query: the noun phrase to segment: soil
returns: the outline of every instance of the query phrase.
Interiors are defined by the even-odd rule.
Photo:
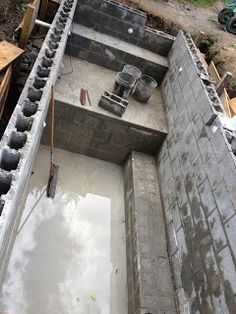
[[[14,34],[15,30],[21,22],[24,14],[24,5],[31,2],[32,1],[26,0],[23,1],[19,0],[0,0],[0,41],[5,40],[6,40],[13,43],[16,41],[14,37]]]
[[[179,0],[169,0],[168,2],[147,0],[120,0],[120,2],[130,5],[147,13],[148,17],[147,26],[148,26],[162,30],[172,35],[176,35],[179,29],[182,29],[191,33],[193,36],[200,30],[206,33],[206,39],[205,41],[209,49],[206,48],[208,60],[213,59],[221,75],[223,75],[225,71],[230,71],[233,75],[233,79],[229,87],[230,97],[236,96],[236,36],[224,31],[222,25],[219,24],[217,18],[218,13],[223,7],[222,1],[217,1],[213,6],[206,8],[197,7],[188,2]]]

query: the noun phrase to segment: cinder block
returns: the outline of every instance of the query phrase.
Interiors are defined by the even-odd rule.
[[[232,295],[236,293],[236,282],[235,277],[236,275],[235,268],[231,254],[228,246],[225,247],[225,248],[218,253],[218,257],[219,267],[223,277],[227,282],[227,287],[228,285],[226,292],[226,296],[229,300],[232,296]]]
[[[143,26],[146,22],[147,18],[147,14],[142,12],[143,11],[136,10],[118,3],[118,2],[108,0],[104,0],[101,5],[101,11],[104,13],[120,20],[127,21],[130,23],[137,25]]]
[[[94,63],[101,66],[111,69],[115,71],[117,71],[121,70],[122,66],[120,62],[116,61],[117,60],[110,61],[108,57],[105,55],[98,54],[91,51],[90,50],[88,57],[88,61],[92,63]]]
[[[224,230],[222,226],[221,220],[217,209],[216,208],[208,218],[209,226],[210,226],[210,230],[212,234],[213,242],[216,250],[219,251],[224,247],[227,243]]]
[[[120,117],[124,114],[125,111],[128,104],[128,101],[116,95],[106,91],[101,97],[99,102],[98,105],[100,107]]]
[[[230,220],[225,223],[225,229],[229,243],[229,245],[234,255],[235,260],[236,258],[236,239],[235,235],[236,223],[236,215],[234,215]]]
[[[216,203],[213,195],[212,190],[209,183],[207,179],[206,178],[199,186],[199,191],[205,213],[206,216],[210,216],[209,215],[216,207]]]
[[[217,206],[220,213],[222,222],[224,222],[233,216],[235,212],[235,210],[232,204],[229,193],[228,193],[225,185],[224,182],[221,181],[217,188],[213,191]]]

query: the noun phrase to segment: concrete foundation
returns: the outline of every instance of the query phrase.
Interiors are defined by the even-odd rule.
[[[236,194],[233,188],[236,178],[235,157],[232,152],[224,130],[217,121],[219,116],[223,114],[223,110],[213,85],[201,78],[203,74],[207,73],[197,54],[194,44],[190,37],[180,32],[173,46],[170,56],[170,68],[163,83],[163,90],[167,115],[169,124],[169,133],[158,157],[158,172],[164,212],[167,226],[169,254],[180,313],[236,313],[235,297],[236,293],[236,256],[235,235],[232,231],[236,226]]]
[[[48,176],[49,148],[41,146],[33,169],[26,203],[21,222],[22,227],[18,234],[0,299],[0,312],[15,314],[40,314],[45,313],[60,314],[86,313],[127,314],[126,246],[125,235],[125,219],[123,195],[123,179],[122,168],[112,164],[60,150],[55,150],[55,161],[59,166],[59,175],[56,196],[54,200],[46,198],[45,192]],[[26,217],[33,208],[33,212],[25,223]]]
[[[83,25],[105,34],[118,38],[135,45],[154,52],[162,56],[167,56],[170,50],[175,38],[161,31],[155,30],[145,26],[147,17],[145,13],[125,6],[115,1],[105,0],[106,1],[94,0],[80,0],[75,13],[74,21],[79,24]],[[132,33],[127,32],[132,28]]]
[[[130,64],[138,67],[142,72],[155,78],[159,85],[162,81],[168,68],[168,62],[167,58],[132,44],[105,34],[103,34],[92,29],[75,23],[73,24],[72,35],[69,39],[67,44],[66,53],[73,56],[102,66],[119,72],[125,64]]]
[[[158,183],[155,158],[151,156],[136,152],[132,152],[127,161],[124,168],[125,194],[126,225],[127,263],[128,287],[128,302],[130,314],[149,313],[153,314],[166,313],[176,313],[173,288],[167,251],[165,227],[163,216]]]
[[[201,313],[236,313],[236,243],[235,239],[236,217],[236,170],[235,149],[236,133],[221,126],[225,114],[219,98],[190,36],[180,31],[175,40],[167,35],[145,28],[146,15],[109,0],[80,0],[66,50],[72,57],[65,56],[60,79],[56,85],[55,146],[73,152],[90,156],[124,165],[125,211],[124,217],[122,179],[121,170],[118,166],[65,152],[57,151],[57,161],[60,165],[60,174],[55,201],[40,198],[31,216],[19,234],[1,299],[2,310],[17,314],[42,313],[127,313],[127,285],[128,289],[128,314]],[[1,142],[0,155],[0,188],[1,192],[0,209],[0,284],[5,271],[20,219],[29,177],[38,148],[51,94],[51,85],[55,82],[76,3],[71,0],[65,0],[61,5],[38,58]],[[155,77],[162,86],[155,89],[148,104],[139,104],[130,97],[127,109],[121,118],[98,107],[100,96],[107,90],[112,90],[116,74],[126,63],[136,65],[144,72]],[[40,196],[47,181],[48,169],[38,162],[31,178],[32,185],[27,201],[25,213]],[[92,105],[80,106],[80,88],[88,90]],[[42,142],[49,144],[50,112],[47,117]],[[44,158],[48,156],[43,147],[43,165],[47,163]],[[125,253],[127,258],[127,284],[126,279]],[[125,234],[128,245],[125,252]],[[168,129],[165,120],[165,114],[168,121]]]
[[[114,162],[119,164],[123,164],[131,150],[136,150],[151,154],[155,154],[158,150],[163,142],[167,132],[167,128],[163,108],[160,88],[155,89],[151,98],[147,104],[140,104],[131,97],[128,98],[129,103],[125,112],[121,119],[98,106],[99,101],[101,96],[105,90],[112,90],[116,76],[116,72],[101,67],[76,58],[70,58],[66,55],[63,60],[63,66],[61,72],[61,77],[56,86],[55,133],[55,145],[60,148],[74,152],[88,155],[97,158]],[[81,88],[88,89],[92,105],[82,106],[79,101]],[[49,135],[50,115],[50,111],[46,121],[47,125],[44,131],[42,143],[48,145],[50,137]]]

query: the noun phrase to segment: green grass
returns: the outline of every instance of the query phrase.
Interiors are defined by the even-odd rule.
[[[218,1],[216,0],[190,0],[190,4],[191,3],[196,6],[199,7],[208,7],[213,5]]]
[[[24,13],[25,12],[27,7],[27,3],[21,3],[20,6],[20,10]]]
[[[236,43],[234,43],[230,45],[230,47],[236,49]]]

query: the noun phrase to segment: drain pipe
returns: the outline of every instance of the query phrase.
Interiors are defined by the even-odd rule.
[[[51,24],[45,22],[37,19],[35,20],[35,24],[49,29],[51,26]]]

